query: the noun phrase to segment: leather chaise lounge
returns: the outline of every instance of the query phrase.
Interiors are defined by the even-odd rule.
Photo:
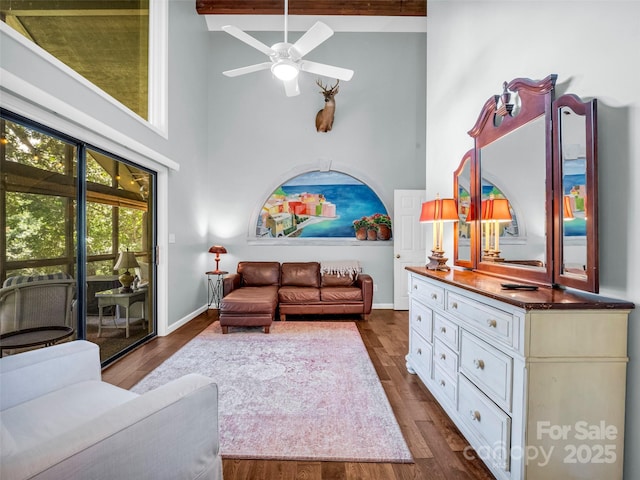
[[[220,312],[219,319],[223,333],[227,333],[229,326],[263,326],[265,333],[269,333],[269,329],[276,313],[278,297],[278,291],[280,280],[280,264],[276,262],[239,262],[237,269],[237,273],[228,275],[223,281],[223,297],[220,304]]]
[[[266,334],[278,312],[281,321],[285,321],[288,314],[359,314],[366,320],[371,311],[373,295],[373,281],[370,275],[355,272],[347,273],[325,271],[318,262],[239,262],[236,273],[228,275],[223,281],[223,296],[220,306],[220,323],[223,333],[227,333],[230,326],[262,326]]]

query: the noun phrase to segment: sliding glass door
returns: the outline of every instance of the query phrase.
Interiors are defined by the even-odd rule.
[[[154,257],[155,235],[155,174],[123,159],[3,111],[0,126],[0,172],[1,176],[0,237],[0,281],[4,284],[15,283],[18,277],[30,281],[59,276],[64,276],[75,279],[75,294],[71,307],[71,315],[75,338],[87,339],[99,345],[103,364],[107,364],[156,334]],[[2,324],[3,331],[18,327]]]
[[[150,270],[153,264],[154,226],[153,194],[154,176],[149,172],[99,150],[88,148],[85,155],[86,161],[86,233],[85,237],[87,301],[86,310],[86,338],[100,345],[102,359],[106,360],[118,355],[148,336],[154,334],[155,318],[153,304],[154,282]]]

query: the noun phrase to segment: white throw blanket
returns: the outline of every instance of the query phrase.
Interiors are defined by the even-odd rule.
[[[335,274],[339,277],[344,276],[350,276],[355,279],[355,278],[362,270],[359,261],[351,260],[338,260],[336,261],[321,261],[320,268],[322,274],[328,273],[329,274]]]

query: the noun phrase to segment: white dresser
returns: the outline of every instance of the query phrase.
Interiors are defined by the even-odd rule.
[[[419,267],[408,267],[410,291],[409,352],[406,358],[408,371],[418,375],[472,446],[463,454],[481,458],[498,479],[558,480],[579,479],[622,479],[627,355],[627,322],[632,303],[593,295],[541,287],[536,291],[509,291],[501,289],[501,279],[469,271],[436,272]]]

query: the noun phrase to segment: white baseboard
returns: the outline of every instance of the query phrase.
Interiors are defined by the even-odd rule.
[[[379,303],[375,304],[375,302],[372,306],[372,309],[393,309],[393,303]]]
[[[168,335],[182,326],[186,324],[193,319],[208,309],[207,304],[201,307],[183,317],[174,323],[170,324],[166,330],[165,335],[158,335],[163,336]]]

